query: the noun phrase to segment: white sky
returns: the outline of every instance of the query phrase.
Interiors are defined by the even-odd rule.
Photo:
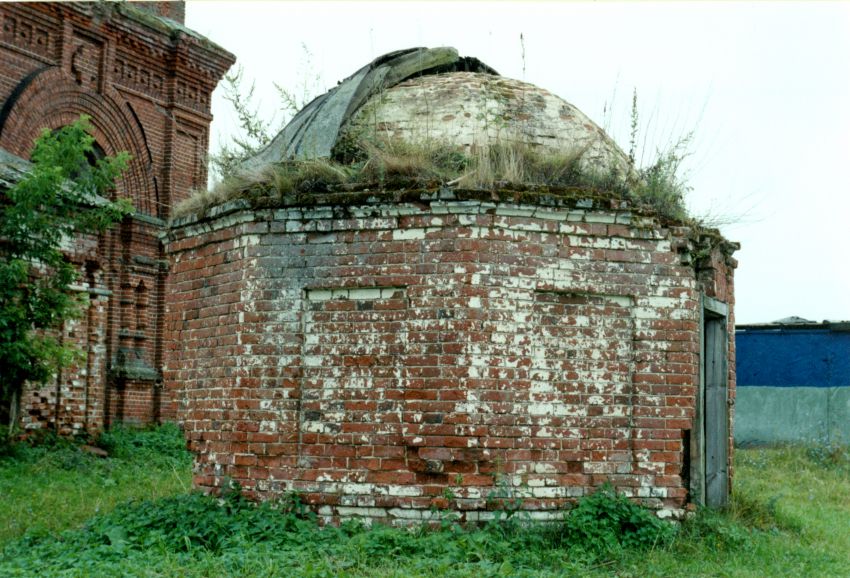
[[[728,238],[742,243],[736,275],[737,323],[769,322],[792,314],[815,320],[850,320],[850,219],[850,2],[669,3],[561,2],[268,2],[188,1],[186,24],[236,54],[248,81],[254,80],[261,113],[271,118],[280,106],[272,82],[299,92],[307,82],[317,95],[385,52],[417,46],[455,46],[461,55],[477,57],[504,75],[540,85],[575,105],[602,126],[628,151],[632,91],[636,88],[646,162],[657,149],[695,131],[686,167],[693,190],[688,200],[695,214],[717,214],[733,222],[720,228]],[[218,89],[213,100],[212,149],[225,142],[238,126]]]

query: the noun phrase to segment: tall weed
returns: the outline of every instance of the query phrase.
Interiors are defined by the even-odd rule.
[[[597,552],[612,552],[622,548],[635,549],[644,549],[669,543],[676,533],[676,528],[671,524],[660,519],[652,512],[636,504],[624,496],[617,493],[609,484],[605,484],[591,495],[580,500],[565,519],[563,530],[563,538],[566,543]]]

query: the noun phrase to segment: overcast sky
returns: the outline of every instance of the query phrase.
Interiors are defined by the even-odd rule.
[[[711,214],[731,223],[720,226],[726,237],[742,243],[736,275],[737,323],[767,322],[794,315],[816,320],[850,320],[850,129],[850,2],[719,3],[506,2],[262,2],[188,1],[186,24],[236,54],[247,80],[254,81],[262,115],[273,116],[280,105],[272,83],[315,96],[385,52],[416,46],[455,46],[461,55],[478,57],[503,75],[540,85],[576,106],[602,126],[627,150],[632,91],[636,89],[645,160],[690,132],[694,133],[686,166],[692,189],[688,202],[694,214]],[[218,91],[214,94],[211,144],[213,151],[237,129],[229,106]]]

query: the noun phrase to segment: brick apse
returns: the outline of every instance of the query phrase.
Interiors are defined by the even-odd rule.
[[[168,267],[157,235],[164,229],[172,206],[196,188],[205,188],[211,92],[234,56],[182,26],[184,3],[4,3],[0,4],[0,141],[5,176],[16,175],[10,155],[27,159],[35,138],[44,128],[56,129],[87,113],[100,151],[112,155],[124,150],[132,154],[131,166],[119,184],[117,195],[131,198],[137,213],[101,238],[80,238],[68,254],[83,270],[79,290],[90,297],[83,318],[66,326],[63,337],[76,343],[85,354],[86,360],[61,372],[54,383],[26,391],[22,406],[24,428],[54,427],[62,433],[98,429],[112,421],[148,422],[171,418],[174,413],[171,393],[162,387],[163,296],[168,286]]]
[[[445,184],[394,186],[373,183],[307,190],[275,199],[264,209],[240,199],[174,221],[165,245],[172,267],[165,322],[167,353],[166,381],[181,385],[178,414],[196,457],[195,485],[214,492],[232,478],[252,497],[265,500],[296,489],[327,523],[354,516],[401,525],[431,518],[433,508],[452,508],[471,522],[489,517],[501,498],[522,498],[522,506],[538,519],[558,517],[574,500],[606,482],[668,516],[681,514],[689,502],[723,504],[728,494],[731,464],[730,401],[734,399],[733,278],[735,245],[716,234],[669,220],[606,191],[499,186],[481,190]],[[443,64],[435,74],[381,90],[380,102],[414,107],[425,99],[405,96],[427,91],[430,110],[452,107],[441,97],[465,99],[451,106],[475,120],[473,90],[456,90],[454,79],[466,88],[498,82],[500,96],[514,92],[543,110],[554,97],[535,87],[495,77],[493,71],[449,72]],[[362,70],[308,107],[325,132],[333,111],[353,108],[338,95],[359,93],[347,85],[369,76]],[[546,113],[547,135],[597,135],[598,128],[558,99],[562,127]],[[297,138],[319,147],[324,135],[310,133],[309,119],[288,135],[287,128],[261,156],[297,149]],[[409,125],[397,107],[383,115],[369,107],[369,116],[403,136]],[[451,120],[447,128],[460,138],[474,133]],[[622,160],[621,150],[601,151]]]
[[[543,512],[556,510],[605,481],[655,507],[679,511],[688,498],[703,500],[705,473],[694,456],[702,455],[705,396],[700,387],[704,309],[725,314],[721,333],[732,336],[732,311],[713,300],[732,304],[729,246],[709,236],[693,241],[687,228],[667,227],[601,200],[573,203],[541,197],[539,203],[485,202],[456,190],[453,200],[437,200],[426,192],[418,202],[355,202],[315,197],[315,206],[259,211],[233,205],[201,223],[188,219],[172,231],[168,251],[173,260],[173,284],[166,321],[169,343],[167,379],[182,383],[181,419],[197,457],[195,483],[213,489],[229,476],[258,498],[297,488],[328,518],[361,515],[382,519],[419,520],[451,490],[454,506],[475,520],[494,491],[525,497],[524,507]],[[729,392],[735,391],[730,368]]]

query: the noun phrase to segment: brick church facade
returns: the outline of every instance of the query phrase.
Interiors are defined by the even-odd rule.
[[[127,150],[133,159],[118,185],[117,196],[131,197],[136,213],[104,235],[79,238],[69,254],[83,272],[77,290],[88,294],[88,308],[80,319],[65,326],[62,339],[74,341],[85,354],[85,360],[61,372],[52,383],[26,390],[21,407],[24,428],[52,427],[61,433],[99,429],[117,421],[146,423],[174,418],[173,396],[162,381],[164,295],[169,285],[169,269],[160,240],[172,207],[195,189],[206,187],[211,92],[235,59],[230,53],[183,26],[184,2],[152,2],[148,3],[4,3],[0,5],[0,162],[7,176],[16,156],[27,160],[34,140],[44,128],[55,129],[71,123],[82,114],[90,116],[97,147],[109,156]]]

